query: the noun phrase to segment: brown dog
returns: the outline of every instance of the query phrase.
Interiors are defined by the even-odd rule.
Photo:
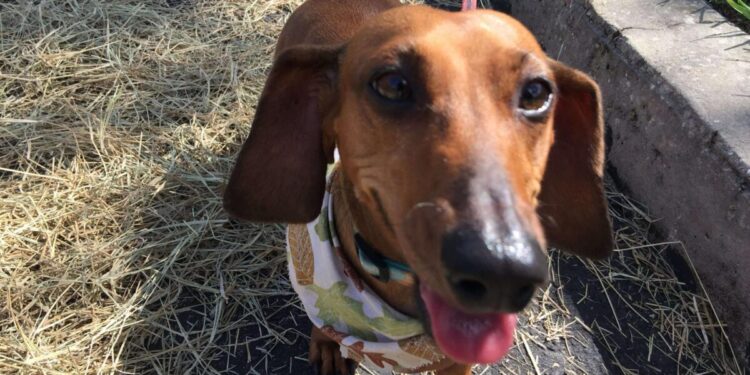
[[[400,313],[420,319],[446,358],[420,370],[435,369],[440,374],[469,374],[472,363],[496,361],[506,353],[512,339],[515,315],[547,279],[546,244],[592,258],[606,257],[612,250],[611,228],[602,186],[604,155],[602,114],[598,86],[587,76],[548,58],[528,30],[509,16],[490,11],[451,13],[422,6],[402,6],[397,0],[308,0],[290,17],[277,44],[276,59],[261,98],[249,138],[243,146],[225,192],[224,207],[232,215],[253,221],[299,223],[310,222],[319,215],[326,186],[326,165],[333,162],[336,147],[342,160],[330,184],[336,233],[340,239],[342,256],[369,288]],[[339,350],[339,341],[315,327],[311,335],[310,362],[324,373],[351,373]],[[408,265],[412,277],[401,280],[383,278],[365,269],[355,234],[379,257]]]

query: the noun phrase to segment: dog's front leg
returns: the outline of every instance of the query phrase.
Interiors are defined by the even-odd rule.
[[[327,336],[317,327],[313,326],[310,337],[309,352],[308,359],[316,374],[327,375],[354,375],[357,367],[357,363],[350,359],[346,359],[341,356],[341,351],[338,343]]]

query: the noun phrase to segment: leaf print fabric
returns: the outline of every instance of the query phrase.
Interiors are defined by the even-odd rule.
[[[340,254],[340,244],[334,229],[332,201],[330,189],[326,189],[321,216],[306,225],[288,225],[287,239],[290,279],[311,321],[327,335],[340,344],[342,355],[362,363],[370,369],[381,373],[402,372],[413,372],[444,359],[430,337],[424,334],[424,328],[418,320],[404,315],[389,306],[351,271],[351,267]]]

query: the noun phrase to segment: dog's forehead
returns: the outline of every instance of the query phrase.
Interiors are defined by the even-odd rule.
[[[360,57],[369,53],[376,54],[384,50],[401,50],[405,49],[439,47],[449,44],[456,46],[467,46],[491,48],[498,50],[506,49],[541,54],[541,49],[535,38],[521,23],[510,17],[498,12],[481,10],[465,12],[448,12],[424,6],[402,6],[384,12],[366,22],[349,43],[349,50],[354,51]]]

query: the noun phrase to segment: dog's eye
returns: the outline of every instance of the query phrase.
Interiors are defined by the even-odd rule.
[[[411,98],[411,91],[408,82],[404,76],[397,72],[386,72],[376,76],[371,80],[370,84],[373,90],[380,96],[391,101],[404,101]]]
[[[519,104],[520,112],[526,117],[535,120],[544,117],[547,113],[551,106],[553,97],[552,90],[548,82],[540,79],[535,79],[525,84],[522,89]]]

